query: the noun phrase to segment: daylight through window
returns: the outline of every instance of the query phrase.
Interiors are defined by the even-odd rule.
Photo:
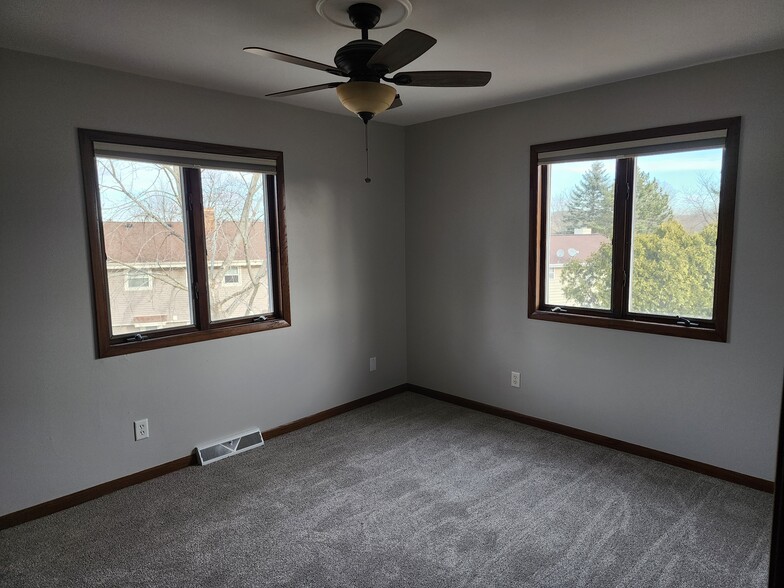
[[[726,341],[733,218],[740,119],[727,119],[541,145],[531,147],[531,255],[529,277],[529,314],[531,318]]]
[[[290,323],[282,198],[282,154],[276,152],[82,130],[80,135],[90,230],[99,356],[113,355],[286,326]]]

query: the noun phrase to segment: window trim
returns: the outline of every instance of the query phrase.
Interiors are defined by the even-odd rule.
[[[723,342],[728,341],[728,324],[735,201],[737,180],[741,117],[729,118],[668,126],[534,145],[530,148],[529,252],[528,291],[528,318],[535,319]],[[679,325],[674,317],[642,314],[629,312],[623,273],[614,270],[619,267],[628,275],[631,232],[631,206],[626,206],[626,190],[616,182],[613,229],[613,258],[612,309],[608,311],[570,307],[566,311],[559,306],[545,304],[547,261],[546,241],[548,196],[546,192],[548,167],[539,163],[539,153],[591,147],[672,136],[709,132],[718,130],[726,130],[721,176],[714,292],[714,316],[712,321],[700,321],[699,326]],[[617,159],[616,177],[626,177],[633,172],[627,164],[628,159]]]
[[[287,238],[285,219],[283,152],[192,141],[86,129],[77,129],[85,195],[92,284],[97,357],[102,358],[255,332],[284,328],[291,325]],[[201,193],[200,171],[196,168],[183,167],[183,173],[193,190],[185,195],[184,221],[191,236],[189,254],[195,285],[192,298],[194,325],[137,334],[111,335],[110,304],[99,189],[94,143],[113,143],[142,147],[271,160],[275,162],[275,174],[266,173],[266,232],[269,245],[267,266],[273,311],[262,315],[210,322],[206,256],[196,253],[206,251],[202,200],[192,192]]]

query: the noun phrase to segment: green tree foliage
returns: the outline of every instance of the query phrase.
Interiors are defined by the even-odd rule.
[[[655,230],[666,221],[672,218],[672,211],[670,205],[670,197],[657,179],[651,179],[650,174],[642,171],[637,168],[634,186],[634,197],[635,201],[634,212],[634,219],[635,233],[647,233]]]
[[[574,229],[589,228],[595,233],[611,236],[613,213],[613,184],[603,162],[593,162],[591,166],[583,175],[578,185],[570,192],[567,202],[567,209],[564,216],[567,232],[573,232]]]
[[[631,310],[635,312],[705,318],[712,317],[717,227],[715,222],[708,224],[699,232],[690,233],[673,218],[669,195],[661,184],[647,173],[638,171],[635,183],[634,247],[632,265],[632,291]],[[572,305],[588,308],[610,308],[612,253],[610,242],[603,244],[588,260],[568,262],[562,271],[561,282],[564,294]],[[580,184],[572,193],[575,211],[570,218],[579,221],[581,217],[576,212],[582,208],[588,194],[585,188],[590,187],[595,195],[603,193],[596,183],[602,174],[595,164],[584,175]],[[600,233],[601,223],[595,223],[591,228]]]
[[[564,266],[561,276],[561,283],[564,294],[571,305],[587,308],[598,309],[610,309],[611,305],[612,255],[612,247],[610,243],[605,243],[585,262],[571,261]]]
[[[612,235],[614,195],[614,185],[603,163],[598,161],[592,163],[590,168],[583,174],[579,184],[569,193],[564,220],[568,232],[581,228],[590,228],[591,232],[608,236]],[[650,232],[673,216],[669,202],[670,198],[656,178],[651,179],[650,174],[637,169],[634,183],[635,199],[635,223],[641,232]]]
[[[654,232],[635,236],[632,276],[632,294],[630,310],[643,313],[708,318],[712,317],[714,284],[717,225],[708,225],[698,233],[689,233],[675,220],[667,220]]]

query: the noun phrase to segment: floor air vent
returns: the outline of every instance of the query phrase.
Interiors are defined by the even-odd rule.
[[[243,432],[228,438],[220,441],[198,446],[196,448],[200,465],[205,465],[243,452],[264,445],[264,441],[259,428],[247,431]]]

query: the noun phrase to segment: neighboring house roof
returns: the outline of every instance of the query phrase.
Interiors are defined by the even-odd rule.
[[[716,223],[718,217],[713,218],[709,218],[705,215],[700,213],[692,213],[690,214],[680,214],[674,215],[674,219],[682,225],[687,232],[694,233],[701,231],[709,224]]]
[[[602,246],[601,245],[610,241],[606,236],[599,234],[592,234],[578,235],[570,234],[568,235],[551,235],[549,238],[549,265],[561,265],[567,263],[572,260],[585,261]]]
[[[157,222],[119,222],[109,221],[103,223],[105,248],[108,261],[130,264],[155,263],[164,265],[171,264],[181,264],[186,261],[183,222],[177,222],[164,224]],[[227,259],[233,246],[237,246],[232,257],[236,262],[246,259],[257,260],[266,259],[266,240],[263,222],[257,222],[250,229],[247,240],[247,253],[245,240],[239,237],[237,224],[233,222],[217,222],[213,233],[208,233],[207,249],[212,259],[219,260]]]

